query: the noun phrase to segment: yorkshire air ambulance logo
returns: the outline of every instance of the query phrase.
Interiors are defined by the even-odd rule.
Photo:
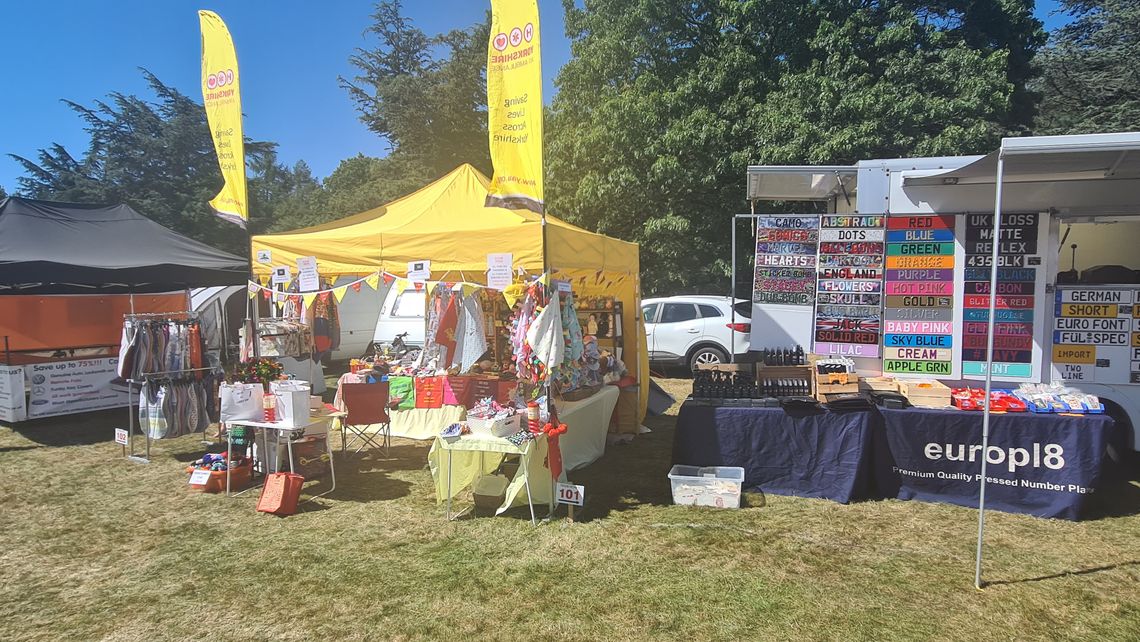
[[[234,83],[235,75],[233,69],[229,69],[207,75],[206,85],[209,90],[220,88]]]
[[[522,28],[516,27],[510,30],[509,34],[501,32],[497,34],[493,40],[493,45],[494,49],[500,52],[505,51],[509,44],[512,47],[519,47],[524,41],[529,43],[533,40],[534,34],[534,27],[532,23],[528,23]]]

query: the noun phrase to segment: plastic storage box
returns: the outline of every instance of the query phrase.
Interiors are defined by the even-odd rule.
[[[668,475],[671,484],[674,503],[678,505],[701,506],[724,508],[739,508],[744,477],[744,469],[740,467],[726,467],[722,466],[702,467],[679,465],[673,466]]]

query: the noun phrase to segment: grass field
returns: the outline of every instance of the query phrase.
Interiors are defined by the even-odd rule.
[[[158,443],[149,466],[125,462],[110,436],[126,415],[119,412],[0,430],[0,640],[115,639],[647,639],[1140,639],[1140,483],[1126,483],[1104,512],[1121,515],[1074,523],[989,512],[986,577],[994,583],[982,593],[972,588],[976,513],[969,509],[916,502],[878,501],[848,505],[779,496],[753,496],[750,507],[735,512],[671,507],[667,482],[675,407],[668,416],[647,420],[654,433],[609,449],[602,460],[570,476],[587,487],[588,503],[582,523],[555,522],[532,527],[522,514],[446,522],[436,504],[426,464],[428,444],[397,440],[390,459],[374,453],[337,461],[340,483],[334,495],[309,504],[306,512],[284,519],[256,514],[254,493],[234,499],[188,492],[183,467],[203,452],[196,436]],[[689,382],[665,381],[681,397]]]

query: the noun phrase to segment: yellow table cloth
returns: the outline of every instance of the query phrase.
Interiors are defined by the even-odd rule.
[[[548,447],[547,436],[542,434],[518,447],[506,439],[487,435],[466,435],[448,439],[436,437],[428,456],[429,464],[436,490],[437,505],[449,500],[448,491],[449,455],[451,460],[450,475],[450,497],[453,498],[473,484],[480,476],[492,473],[499,467],[504,455],[511,454],[520,455],[520,467],[508,486],[503,504],[496,510],[497,515],[514,506],[527,504],[526,482],[529,481],[530,505],[548,504],[553,511],[553,484],[547,458]]]

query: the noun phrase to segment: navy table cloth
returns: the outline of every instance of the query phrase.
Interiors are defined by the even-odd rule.
[[[738,466],[745,469],[744,489],[845,502],[876,497],[923,500],[976,507],[980,482],[982,413],[953,410],[908,409],[835,412],[824,409],[787,412],[783,409],[702,405],[688,401],[681,406],[673,446],[673,463],[700,466]],[[1051,518],[1080,519],[1092,494],[1100,487],[1106,463],[1106,446],[1118,436],[1112,419],[1104,415],[1074,416],[1024,413],[992,414],[987,476],[987,508]]]
[[[1076,416],[1026,413],[991,414],[987,469],[986,508],[1052,518],[1079,520],[1089,499],[1100,483],[1104,471],[1106,447],[1113,437],[1114,421],[1105,415]],[[876,486],[880,496],[950,503],[975,508],[978,503],[981,457],[982,413],[912,408],[904,410],[879,409],[883,422],[876,428],[874,454]]]
[[[843,503],[869,496],[871,476],[870,459],[873,411],[833,412],[823,409],[789,413],[781,408],[759,408],[697,405],[688,400],[680,409],[673,447],[673,463],[700,466],[738,466],[745,469],[744,489],[769,493],[828,499]]]

